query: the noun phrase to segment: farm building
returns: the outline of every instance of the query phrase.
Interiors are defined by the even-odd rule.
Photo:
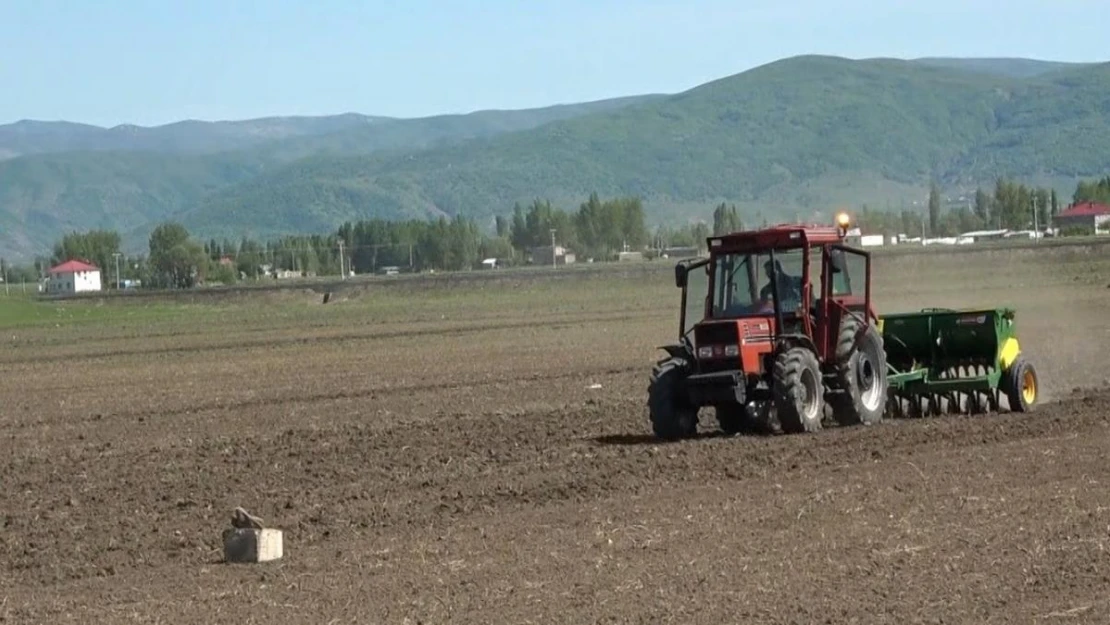
[[[965,232],[958,235],[958,244],[969,244],[1000,240],[1006,238],[1010,231],[1006,229],[996,229],[994,230],[982,230]]]
[[[562,246],[539,246],[531,249],[532,263],[539,265],[552,265],[553,261],[552,254],[556,255],[554,264],[561,265],[573,264],[575,261],[575,255],[566,248]]]
[[[77,260],[69,260],[48,270],[49,278],[46,291],[51,294],[74,294],[80,292],[100,291],[102,287],[100,269],[93,265]]]
[[[661,255],[662,258],[678,257],[681,258],[691,258],[699,256],[702,252],[702,247],[696,246],[673,246],[669,247],[663,248]]]
[[[1060,229],[1079,228],[1092,230],[1097,234],[1110,234],[1110,206],[1093,202],[1083,202],[1071,206],[1054,217],[1054,226]]]

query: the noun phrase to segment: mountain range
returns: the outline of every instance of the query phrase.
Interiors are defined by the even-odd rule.
[[[376,217],[395,219],[466,215],[486,223],[539,196],[573,210],[591,193],[641,195],[650,218],[661,223],[707,217],[716,202],[734,202],[752,219],[777,219],[844,205],[913,206],[934,180],[956,194],[1007,176],[1055,185],[1067,195],[1076,178],[1104,175],[1110,159],[1110,64],[1074,64],[1026,59],[850,59],[810,55],[784,59],[675,94],[653,94],[536,109],[402,119],[350,113],[323,117],[281,117],[219,122],[185,121],[157,127],[121,126],[106,128],[68,122],[20,121],[0,128],[0,256],[19,261],[44,252],[65,232],[101,227],[122,231],[128,250],[143,250],[148,233],[158,221],[174,218],[202,237],[270,236],[288,233],[333,231],[343,221]]]

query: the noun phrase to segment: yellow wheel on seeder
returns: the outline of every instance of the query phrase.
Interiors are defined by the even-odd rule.
[[[1005,371],[1001,384],[1001,389],[1007,397],[1011,411],[1018,412],[1028,412],[1032,410],[1038,399],[1039,382],[1035,367],[1023,355],[1019,355],[1013,361],[1009,369]]]

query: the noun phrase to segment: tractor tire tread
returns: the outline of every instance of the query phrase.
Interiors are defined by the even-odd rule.
[[[698,421],[698,409],[684,401],[678,392],[679,385],[686,372],[688,366],[685,360],[680,358],[671,358],[656,364],[651,373],[647,401],[652,429],[657,438],[668,440],[677,440],[693,436],[696,432]]]
[[[886,371],[885,351],[881,335],[872,324],[858,342],[856,337],[862,322],[854,316],[847,316],[841,321],[834,357],[834,370],[832,378],[832,385],[834,392],[830,394],[828,401],[832,409],[834,419],[842,426],[873,425],[881,421],[887,406]],[[873,355],[874,373],[883,396],[874,410],[869,410],[863,405],[862,396],[855,382],[856,378],[855,365],[857,361],[855,356],[857,349],[870,349]]]
[[[816,355],[809,349],[802,347],[793,347],[781,351],[774,360],[772,386],[777,420],[784,433],[818,432],[822,429],[823,401],[822,377]],[[817,386],[813,401],[817,402],[816,418],[807,420],[800,386],[803,382],[803,374],[808,370],[813,376]]]

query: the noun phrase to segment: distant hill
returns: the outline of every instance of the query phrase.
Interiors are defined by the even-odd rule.
[[[75,123],[26,120],[0,126],[0,157],[9,158],[21,155],[82,151],[151,151],[169,153],[199,154],[243,149],[278,140],[304,136],[313,136],[357,129],[391,121],[390,118],[345,114],[325,117],[276,117],[239,121],[204,122],[191,120],[153,127],[122,125],[110,128]]]
[[[392,119],[384,122],[346,129],[342,131],[294,138],[263,144],[256,149],[272,159],[291,160],[313,156],[364,155],[383,150],[411,150],[462,142],[468,140],[536,128],[548,123],[622,109],[629,106],[658,100],[666,96],[651,94],[582,103],[558,105],[535,109],[478,111],[466,114],[446,115],[409,119]]]
[[[445,141],[462,140],[533,128],[548,122],[616,109],[662,96],[645,95],[521,110],[497,110],[406,119],[349,114],[315,117],[273,117],[239,121],[185,121],[153,127],[122,125],[110,128],[67,122],[22,121],[0,126],[0,158],[11,158],[21,155],[61,153],[75,151],[141,151],[174,154],[200,154],[253,150],[267,157],[289,160],[318,153],[345,154],[366,154],[380,149],[421,148]]]
[[[572,209],[591,193],[641,195],[652,218],[669,221],[705,216],[719,201],[735,202],[751,218],[775,219],[863,203],[894,206],[922,201],[931,178],[954,190],[992,185],[998,175],[1067,182],[1081,176],[1104,175],[1110,154],[1110,64],[1058,64],[1020,59],[873,59],[856,61],[826,56],[803,56],[778,61],[674,95],[638,97],[528,111],[495,111],[409,120],[366,118],[336,130],[277,131],[265,140],[238,138],[249,146],[209,152],[165,139],[166,148],[137,155],[135,148],[31,155],[0,161],[0,256],[42,252],[65,228],[114,227],[131,234],[130,240],[140,245],[154,222],[172,215],[201,236],[265,236],[290,232],[329,231],[345,220],[374,217],[396,218],[464,214],[489,222],[519,203],[543,196]]]
[[[147,154],[139,152],[72,152],[62,154],[32,155],[0,162],[0,255],[10,260],[47,252],[52,243],[67,231],[108,228],[124,231],[145,227],[149,231],[149,224],[199,202],[206,196],[228,185],[249,180],[265,172],[267,164],[264,160],[247,158],[242,154],[211,156],[165,154]]]
[[[971,71],[986,74],[1015,78],[1032,78],[1064,70],[1088,67],[1093,64],[1060,62],[1018,58],[968,58],[946,57],[926,57],[912,60],[912,62],[941,68]]]
[[[151,223],[196,205],[207,194],[305,156],[369,154],[379,150],[414,149],[534,128],[553,121],[617,109],[662,97],[646,95],[521,110],[489,111],[408,119],[373,117],[352,114],[320,118],[304,117],[269,118],[235,122],[183,122],[150,128],[120,126],[110,129],[66,122],[20,122],[0,127],[0,257],[25,258],[45,249],[64,232],[99,227],[115,228],[132,234],[131,243],[142,244]],[[264,220],[285,232],[295,221],[280,223],[267,216]],[[4,151],[22,156],[3,159]]]
[[[1072,177],[1102,173],[1110,156],[1110,65],[1067,67],[1039,77],[1020,79],[897,60],[852,61],[811,55],[779,61],[654,102],[550,124],[534,129],[422,152],[304,160],[214,194],[181,218],[205,232],[272,234],[284,228],[324,230],[343,220],[375,216],[397,218],[462,213],[487,220],[535,197],[546,197],[573,208],[591,192],[642,195],[656,219],[680,219],[696,207],[704,217],[713,203],[730,200],[770,218],[827,210],[836,205],[922,200],[932,177],[949,186],[991,185],[997,176]]]

